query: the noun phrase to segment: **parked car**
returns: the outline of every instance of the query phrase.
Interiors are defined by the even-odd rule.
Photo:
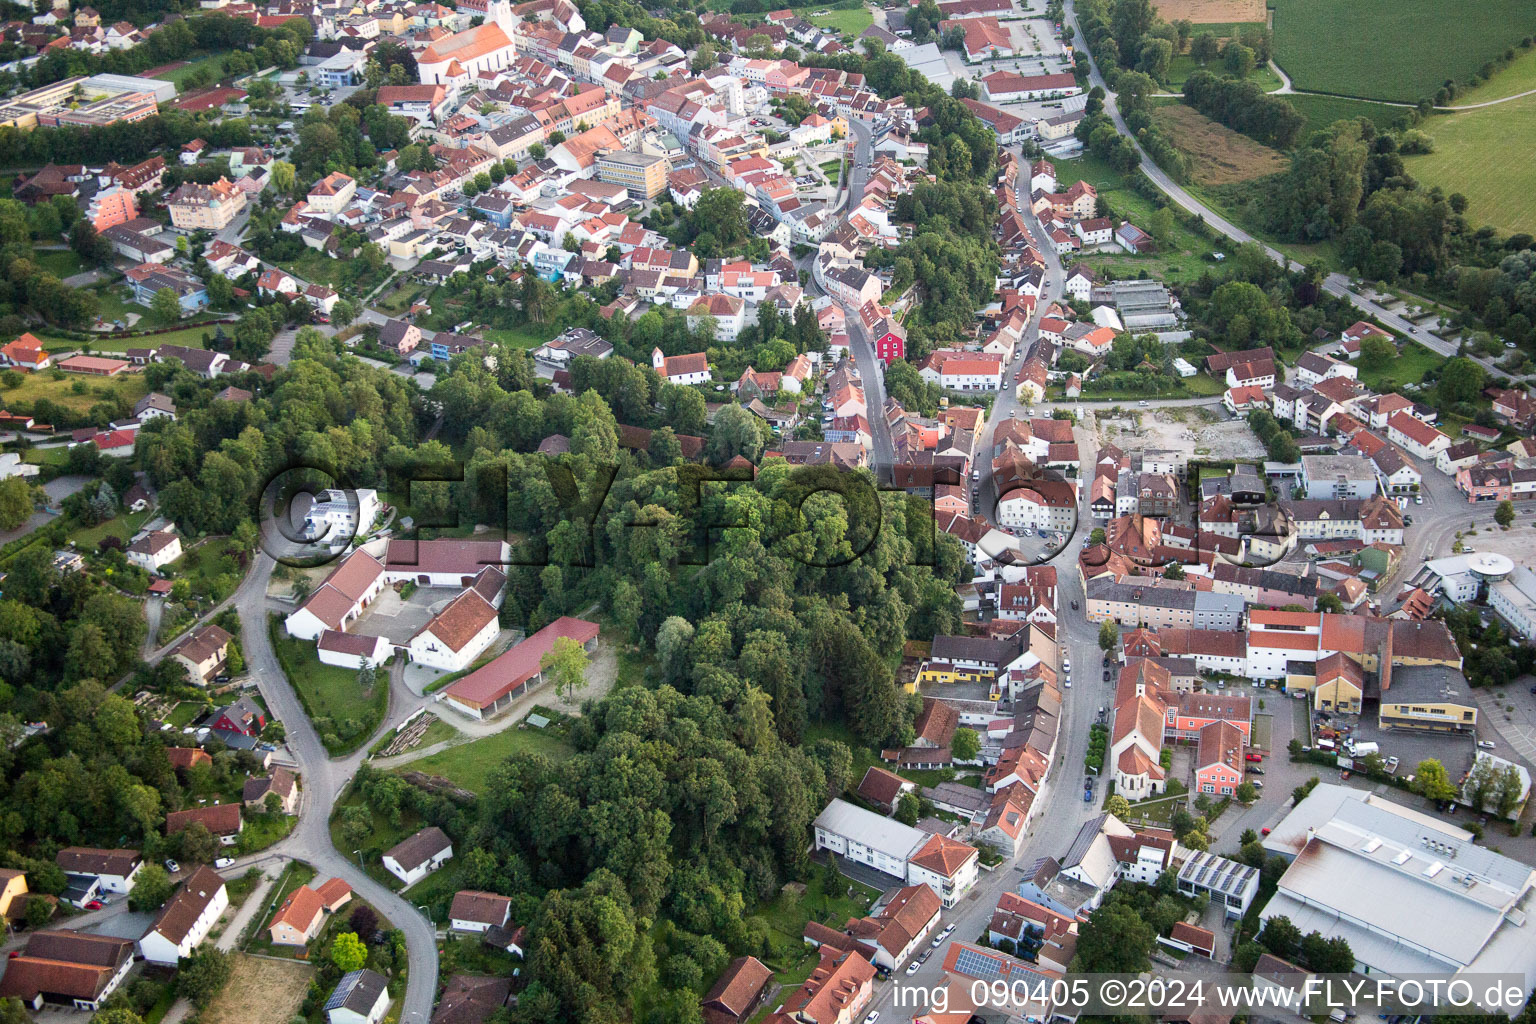
[[[230,857],[223,857],[215,860],[214,865],[215,869],[224,869],[235,865],[235,859]]]
[[[1247,762],[1260,763],[1264,760],[1261,754],[1250,752],[1244,755]]]
[[[1257,789],[1262,789],[1264,785],[1263,781],[1257,780],[1251,780],[1251,784]]]
[[[921,966],[920,960],[914,959],[909,964],[905,972],[906,975],[910,977],[918,971]]]
[[[1260,775],[1265,774],[1265,770],[1263,768],[1256,766],[1250,765],[1246,767],[1245,771],[1250,774]]]
[[[1484,749],[1495,749],[1496,745],[1493,741],[1484,740],[1480,740],[1477,744],[1478,747]]]
[[[162,863],[167,872],[174,875],[179,872],[179,864],[173,859],[168,858]]]
[[[1267,826],[1261,829],[1261,836],[1266,836],[1272,833],[1272,827]]]
[[[103,908],[105,904],[101,900],[97,899],[96,900],[92,900],[85,904],[84,909],[89,910],[98,910]]]
[[[1093,794],[1091,790],[1084,791],[1083,802],[1086,803],[1092,803],[1093,798]]]
[[[877,1011],[871,1011],[864,1019],[864,1024],[874,1024],[881,1016],[880,1011],[876,1010]]]

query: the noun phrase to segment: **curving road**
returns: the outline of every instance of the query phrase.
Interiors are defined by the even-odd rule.
[[[271,711],[285,725],[287,744],[302,777],[302,802],[294,831],[278,844],[248,860],[252,861],[280,854],[309,862],[321,876],[339,876],[403,932],[407,943],[409,976],[399,1018],[401,1024],[427,1024],[435,996],[438,967],[435,926],[409,902],[367,874],[355,860],[332,846],[328,822],[337,799],[366,757],[373,738],[351,754],[335,759],[330,758],[276,657],[268,631],[267,589],[275,563],[271,556],[261,551],[233,600],[242,620],[241,642],[247,665]],[[411,697],[391,672],[391,702],[386,718],[376,735],[392,729],[426,700]],[[243,871],[248,864],[244,860],[232,870]]]
[[[1133,143],[1140,158],[1142,172],[1177,205],[1198,217],[1221,234],[1240,244],[1257,244],[1270,259],[1293,271],[1305,270],[1303,265],[1246,232],[1197,199],[1175,181],[1154,162],[1136,140],[1118,109],[1117,96],[1109,88],[1091,54],[1085,47],[1081,52],[1089,64],[1091,85],[1097,85],[1105,91],[1105,109],[1119,132]],[[1361,311],[1400,334],[1443,356],[1459,355],[1459,345],[1433,334],[1352,289],[1347,275],[1335,273],[1327,276],[1323,286],[1328,293],[1344,299]],[[1079,38],[1083,37],[1072,0],[1065,0],[1064,17]],[[1506,374],[1490,360],[1469,355],[1491,374]]]

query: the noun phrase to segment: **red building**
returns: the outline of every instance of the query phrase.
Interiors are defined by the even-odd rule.
[[[885,365],[904,358],[906,331],[885,308],[870,300],[861,307],[860,314],[864,328],[869,337],[877,358]]]

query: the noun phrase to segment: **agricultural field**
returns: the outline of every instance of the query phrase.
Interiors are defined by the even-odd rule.
[[[1302,136],[1303,140],[1313,132],[1325,129],[1338,120],[1352,119],[1364,116],[1370,119],[1380,128],[1387,128],[1410,113],[1403,108],[1362,100],[1316,94],[1288,94],[1283,98],[1308,120],[1307,128]]]
[[[1508,232],[1536,232],[1536,164],[1531,159],[1531,140],[1536,138],[1536,94],[1486,108],[1431,117],[1420,127],[1434,139],[1435,153],[1405,158],[1405,169],[1427,186],[1439,185],[1448,193],[1459,192],[1468,199],[1467,220],[1474,225],[1487,224]]]
[[[228,982],[207,1008],[198,1017],[205,1024],[288,1024],[296,1015],[316,971],[314,967],[305,964],[237,953],[231,955],[231,974]]]
[[[1267,17],[1265,0],[1155,0],[1156,10],[1163,19],[1170,22],[1187,19],[1199,26],[1214,24],[1242,23],[1264,23]]]
[[[1200,185],[1227,184],[1251,180],[1281,172],[1288,164],[1282,154],[1220,124],[1206,117],[1187,105],[1176,103],[1158,107],[1153,114],[1154,122],[1168,135],[1175,146],[1191,158],[1191,178]]]
[[[1348,4],[1332,0],[1272,0],[1276,59],[1298,89],[1410,103],[1433,94],[1445,80],[1467,81],[1483,65],[1536,31],[1536,8],[1527,0],[1486,0],[1452,9],[1431,0],[1354,0]]]
[[[1511,62],[1495,73],[1492,78],[1480,85],[1459,94],[1452,102],[1452,107],[1460,107],[1502,99],[1536,90],[1536,49],[1522,52]]]

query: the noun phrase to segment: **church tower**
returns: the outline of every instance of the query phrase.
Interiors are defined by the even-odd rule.
[[[510,0],[491,0],[488,6],[488,21],[501,27],[507,34],[510,39],[514,35],[515,22]]]

